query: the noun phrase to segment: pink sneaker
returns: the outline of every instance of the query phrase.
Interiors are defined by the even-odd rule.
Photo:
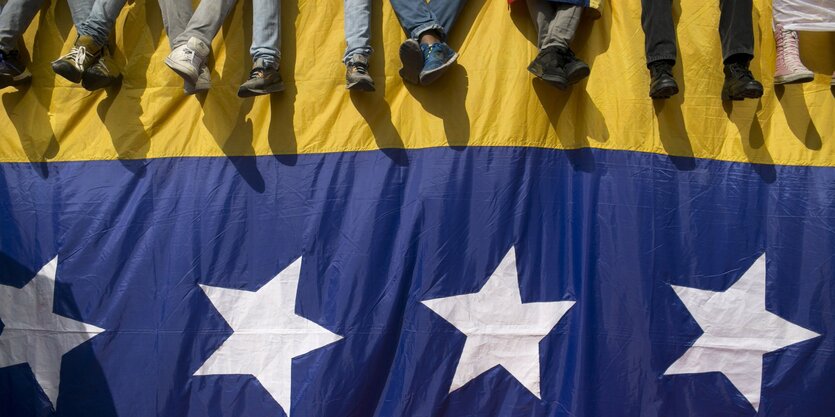
[[[775,84],[805,83],[814,80],[814,74],[807,68],[803,64],[800,59],[799,50],[799,45],[797,32],[784,29],[779,23],[775,29],[775,36],[777,53],[776,64],[776,69],[774,79]]]

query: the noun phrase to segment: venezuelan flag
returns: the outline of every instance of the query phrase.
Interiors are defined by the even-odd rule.
[[[663,103],[648,98],[639,2],[607,2],[599,19],[582,22],[576,52],[593,67],[589,79],[565,93],[534,80],[524,68],[537,53],[528,13],[503,1],[470,0],[450,38],[461,62],[430,88],[404,85],[398,76],[398,47],[404,36],[387,1],[374,3],[372,74],[379,88],[372,94],[349,94],[343,87],[341,1],[282,1],[282,73],[288,88],[284,93],[240,101],[235,94],[249,67],[251,3],[239,2],[213,45],[212,90],[203,96],[184,97],[180,79],[162,64],[169,51],[157,3],[135,0],[117,20],[115,57],[125,73],[120,87],[91,93],[54,75],[48,65],[76,39],[65,1],[49,3],[25,37],[35,79],[29,88],[0,90],[0,416],[169,417],[197,416],[502,417],[833,417],[835,376],[835,99],[829,85],[835,62],[832,33],[801,34],[803,60],[817,75],[813,83],[773,88],[774,53],[770,1],[754,0],[757,54],[751,69],[767,88],[763,99],[723,104],[718,2],[683,0],[676,7],[681,56],[676,72],[683,93]]]

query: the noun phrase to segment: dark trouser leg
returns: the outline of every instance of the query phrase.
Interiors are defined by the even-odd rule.
[[[676,60],[676,52],[675,29],[672,14],[672,0],[642,0],[642,24],[645,35],[645,45],[647,64],[662,60]],[[728,2],[734,2],[738,0],[731,0]]]
[[[721,15],[719,29],[721,38],[723,53],[723,60],[727,61],[732,56],[741,54],[747,61],[754,57],[754,41],[752,15],[752,0],[720,0]]]
[[[431,10],[437,21],[443,28],[442,36],[446,39],[462,9],[466,2],[466,0],[433,0],[429,2],[429,7]]]

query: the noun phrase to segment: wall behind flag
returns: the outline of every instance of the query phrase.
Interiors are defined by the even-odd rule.
[[[535,55],[534,32],[523,4],[507,5],[505,1],[469,0],[449,42],[461,53],[460,65],[432,87],[406,86],[399,77],[397,49],[404,36],[387,1],[374,1],[371,71],[379,90],[371,95],[351,95],[344,89],[342,1],[282,1],[282,74],[288,90],[272,96],[241,100],[234,94],[250,68],[248,52],[253,11],[249,2],[239,1],[215,41],[211,61],[213,88],[206,96],[184,97],[181,80],[162,63],[169,49],[157,1],[130,2],[116,22],[115,57],[125,76],[120,87],[91,93],[52,74],[49,63],[70,48],[75,35],[66,1],[49,2],[25,35],[25,45],[33,60],[34,81],[29,88],[2,90],[0,162],[134,159],[185,156],[230,156],[335,152],[392,148],[421,148],[443,146],[525,146],[565,149],[586,147],[639,151],[735,161],[800,165],[835,166],[835,100],[829,84],[835,65],[835,33],[802,33],[800,46],[804,62],[817,74],[814,83],[773,88],[774,52],[770,1],[754,1],[757,53],[751,69],[767,88],[763,99],[723,104],[719,96],[723,79],[718,31],[719,8],[716,2],[680,1],[675,10],[681,55],[676,71],[684,93],[664,103],[653,103],[647,96],[648,74],[644,64],[639,2],[605,2],[601,19],[584,21],[575,43],[578,55],[592,64],[591,78],[565,93],[534,81],[525,68]]]

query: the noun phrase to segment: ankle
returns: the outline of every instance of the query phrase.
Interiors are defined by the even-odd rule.
[[[442,42],[440,33],[436,30],[432,29],[424,32],[420,34],[419,39],[419,43],[424,44],[431,45]]]

